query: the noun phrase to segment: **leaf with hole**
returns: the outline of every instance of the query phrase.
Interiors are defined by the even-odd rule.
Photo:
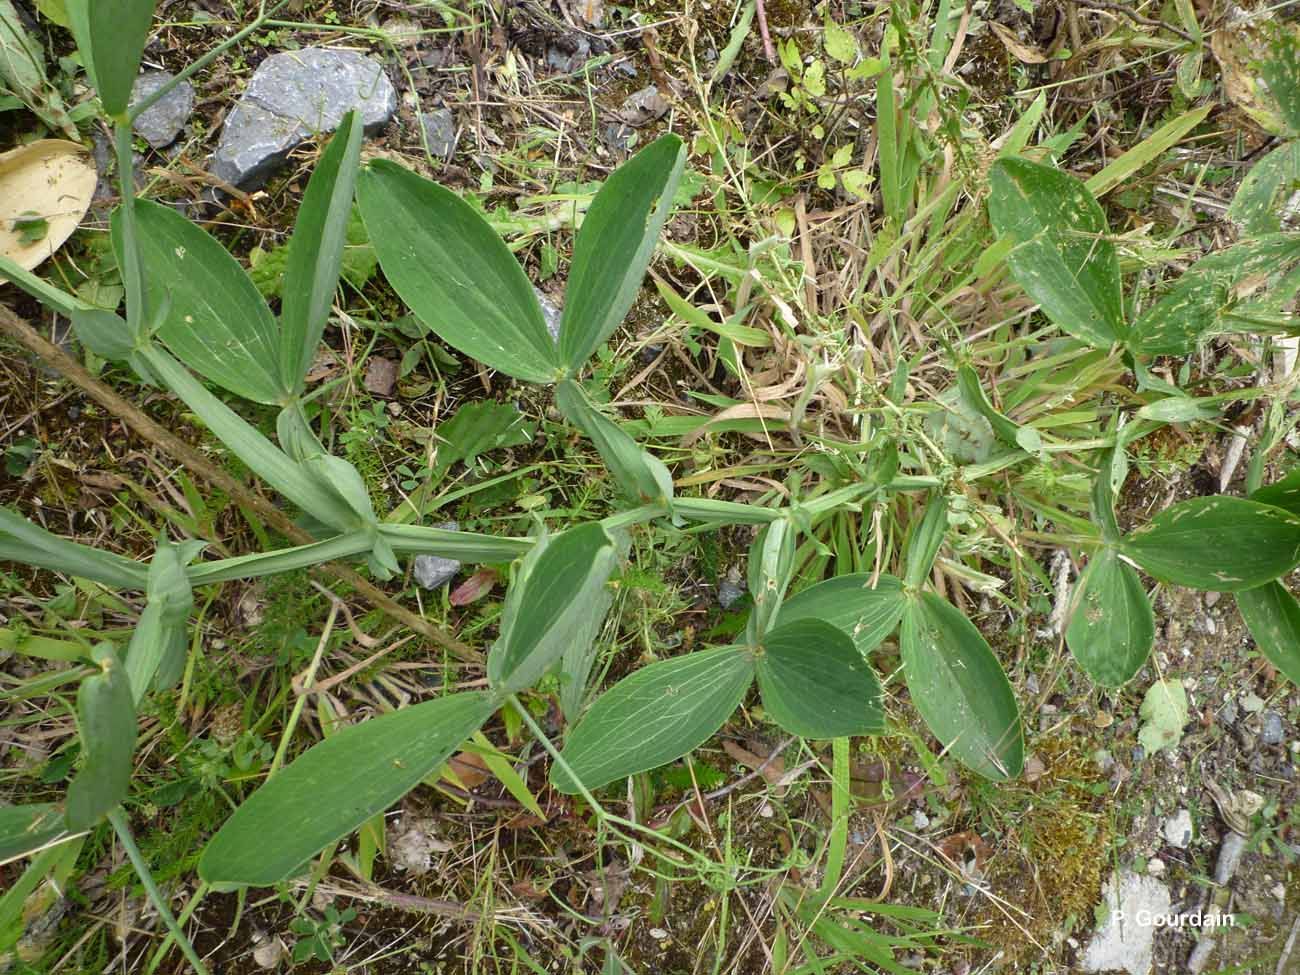
[[[292,877],[311,857],[382,812],[440,767],[455,748],[483,724],[497,707],[492,696],[466,691],[385,714],[331,735],[276,774],[243,803],[209,842],[199,861],[199,873],[204,881],[218,887],[268,886]]]
[[[777,629],[804,619],[823,620],[838,628],[850,637],[858,651],[864,658],[897,628],[907,602],[900,579],[883,573],[875,581],[870,573],[840,575],[816,584],[785,600],[777,617]]]
[[[1108,687],[1119,687],[1131,679],[1146,661],[1154,642],[1155,624],[1151,603],[1136,571],[1119,557],[1112,548],[1107,547],[1098,551],[1091,559],[1080,580],[1071,605],[1071,612],[1065,636],[1068,647],[1078,663],[1094,681]]]
[[[1236,591],[1253,588],[1280,577],[1300,563],[1300,516],[1270,505],[1230,496],[1197,497],[1174,505],[1155,516],[1150,522],[1128,534],[1121,543],[1120,551],[1156,579],[1196,589],[1216,591]]]
[[[804,737],[824,739],[882,733],[884,726],[880,683],[850,637],[830,622],[805,617],[775,627],[764,636],[756,660],[757,677],[764,709],[772,720],[789,733]]]
[[[1056,168],[1016,158],[998,159],[990,172],[989,216],[997,235],[1015,241],[1006,261],[1017,283],[1041,306],[1045,315],[1063,331],[1097,348],[1106,349],[1124,337],[1126,331],[1118,258],[1102,208],[1082,182]]]
[[[622,778],[672,762],[705,742],[722,726],[742,700],[754,677],[753,655],[746,647],[732,646],[701,651],[653,663],[626,677],[599,698],[569,735],[561,756],[586,789],[595,789]],[[580,787],[558,763],[552,766],[551,783],[561,793],[576,794]]]
[[[994,781],[1018,777],[1023,764],[1024,748],[1019,710],[1006,675],[981,633],[957,608],[933,593],[923,593],[910,599],[903,616],[900,641],[903,670],[914,705],[944,749],[973,771]]]
[[[357,188],[361,211],[382,268],[392,287],[420,320],[449,345],[489,367],[530,383],[551,383],[561,370],[559,351],[547,329],[539,303],[519,263],[482,216],[456,194],[389,161],[377,160],[362,168]]]
[[[571,375],[578,372],[625,318],[637,295],[662,228],[672,207],[674,194],[686,161],[681,139],[670,134],[659,138],[617,169],[602,185],[586,214],[576,238],[559,333],[560,358]]]

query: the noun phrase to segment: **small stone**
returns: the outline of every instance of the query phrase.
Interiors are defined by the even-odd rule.
[[[449,583],[461,569],[461,561],[432,555],[416,555],[413,564],[413,572],[418,585],[427,590],[435,590]],[[436,527],[453,531],[459,530],[458,522],[447,522]]]
[[[1252,692],[1242,696],[1240,703],[1243,710],[1252,713],[1260,713],[1264,708],[1264,701],[1257,695]]]
[[[1138,917],[1150,919],[1166,916],[1170,911],[1171,897],[1168,888],[1155,878],[1125,871],[1108,881],[1103,890],[1102,906],[1110,911],[1106,919],[1099,927],[1086,947],[1081,964],[1082,971],[1090,973],[1125,971],[1133,975],[1148,975],[1152,965],[1154,936],[1157,929],[1152,923],[1138,924]]]
[[[442,108],[420,114],[420,122],[430,155],[445,161],[450,159],[454,153],[458,137],[456,122],[450,109]]]
[[[254,962],[258,967],[269,970],[278,968],[286,953],[285,946],[279,937],[260,932],[255,937],[252,955]]]
[[[176,140],[192,114],[194,103],[194,89],[188,81],[181,81],[133,121],[133,131],[156,149],[164,148]],[[175,77],[167,71],[150,71],[139,75],[133,86],[131,101],[132,107],[152,95]]]
[[[547,329],[553,339],[558,342],[559,338],[562,316],[562,310],[550,296],[538,288],[534,287],[534,291],[543,313],[544,321]]]
[[[720,606],[725,610],[729,610],[739,602],[745,595],[745,590],[741,582],[741,577],[738,569],[733,566],[719,585],[717,597]]]
[[[1229,882],[1235,874],[1247,847],[1247,838],[1234,831],[1229,831],[1222,844],[1216,865],[1214,879],[1216,884],[1223,886]]]
[[[1235,699],[1229,697],[1224,704],[1219,710],[1219,717],[1221,722],[1226,725],[1231,725],[1236,723],[1239,714],[1238,704]]]
[[[660,928],[652,928],[649,932],[650,936],[656,940],[661,941],[666,939],[670,936],[667,930]]]
[[[1166,872],[1166,864],[1159,858],[1153,858],[1147,862],[1147,874],[1153,877],[1162,877]]]
[[[918,810],[913,815],[913,820],[915,828],[919,830],[923,830],[929,826],[931,821],[927,814],[923,811]]]
[[[397,361],[379,356],[374,356],[367,360],[366,370],[363,380],[363,386],[368,392],[381,397],[387,397],[391,395],[397,382],[399,369]]]
[[[1270,889],[1271,895],[1280,903],[1285,903],[1287,890],[1284,884],[1278,883]]]
[[[226,118],[219,145],[208,166],[212,176],[243,189],[258,189],[295,147],[316,135],[333,132],[350,110],[356,109],[367,134],[383,128],[397,112],[397,95],[379,62],[351,50],[306,48],[270,56],[259,66],[242,97]]]
[[[618,111],[618,115],[621,121],[634,127],[640,127],[657,120],[667,113],[669,105],[656,86],[652,84],[633,93],[626,99]]]
[[[1268,710],[1263,713],[1261,720],[1261,728],[1259,736],[1260,743],[1264,745],[1276,745],[1281,744],[1284,738],[1283,719],[1277,711]]]
[[[1191,841],[1193,830],[1193,823],[1189,810],[1185,808],[1179,810],[1176,814],[1166,819],[1162,829],[1163,835],[1169,844],[1180,849],[1185,849]]]

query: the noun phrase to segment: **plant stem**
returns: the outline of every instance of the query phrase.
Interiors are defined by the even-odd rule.
[[[121,806],[108,813],[107,818],[114,828],[148,896],[166,927],[198,975],[208,975],[208,971],[189,940],[179,926],[166,901],[154,882],[152,875],[135,842]]]
[[[301,690],[297,695],[288,721],[282,735],[267,775],[267,779],[273,777],[282,765],[288,749],[289,742],[299,720],[323,653],[330,637],[342,602],[335,599],[331,601],[331,609],[318,644],[303,681]]]
[[[316,541],[291,521],[286,514],[213,463],[170,431],[161,426],[90,373],[64,351],[47,340],[5,306],[0,304],[0,332],[8,335],[70,381],[147,441],[165,452],[229,497],[241,507],[256,514],[275,530],[296,544],[309,544]],[[401,605],[349,567],[329,562],[312,570],[345,583],[371,605],[462,659],[476,659],[479,655],[446,631]]]
[[[179,927],[187,924],[194,912],[210,890],[207,884],[201,882],[185,906],[177,921]],[[174,936],[170,930],[152,957],[145,975],[152,975],[164,960],[170,948],[175,942]]]
[[[833,895],[841,880],[845,858],[848,832],[848,816],[851,799],[850,790],[850,743],[848,738],[835,738],[832,743],[833,754],[832,763],[832,830],[828,841],[827,862],[819,894],[824,899],[829,899]]]

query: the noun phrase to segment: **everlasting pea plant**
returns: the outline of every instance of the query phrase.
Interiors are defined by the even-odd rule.
[[[197,968],[202,967],[151,883],[119,809],[129,792],[138,708],[146,694],[173,686],[184,669],[194,588],[342,559],[365,559],[374,576],[392,576],[408,552],[515,565],[483,690],[451,693],[342,729],[270,776],[228,819],[203,851],[198,872],[214,888],[281,883],[442,767],[454,750],[504,707],[515,707],[552,754],[551,783],[561,793],[580,794],[604,817],[592,790],[683,756],[712,737],[757,684],[764,715],[794,736],[838,740],[886,731],[881,685],[870,666],[871,652],[896,632],[911,700],[947,753],[983,777],[1004,781],[1021,773],[1024,745],[1018,705],[999,661],[977,627],[928,584],[949,523],[946,493],[932,489],[906,543],[901,578],[882,571],[837,576],[789,596],[798,539],[828,514],[916,490],[886,447],[871,480],[776,508],[676,496],[667,467],[601,411],[583,383],[583,372],[631,308],[672,205],[686,155],[676,135],[660,137],[611,175],[596,195],[577,232],[559,337],[552,337],[523,268],[479,214],[456,194],[389,161],[360,164],[361,125],[348,117],[333,136],[308,184],[289,249],[284,302],[277,317],[226,248],[174,209],[134,197],[130,140],[129,94],[154,8],[149,0],[67,0],[76,39],[117,136],[122,202],[112,217],[112,240],[126,283],[125,317],[94,308],[7,263],[0,273],[70,320],[86,347],[174,393],[253,473],[298,509],[314,543],[226,559],[204,560],[202,542],[161,540],[147,564],[55,537],[12,511],[0,511],[0,556],[146,594],[145,608],[128,646],[86,646],[77,709],[83,761],[63,804],[0,808],[0,860],[54,846],[108,818],[119,832],[160,911]],[[1153,610],[1136,568],[1169,583],[1233,592],[1261,649],[1287,676],[1300,681],[1300,606],[1279,580],[1300,562],[1300,474],[1263,488],[1255,468],[1250,498],[1197,498],[1174,506],[1126,535],[1119,527],[1114,504],[1125,475],[1125,445],[1143,423],[1204,407],[1148,373],[1147,357],[1189,351],[1202,336],[1272,315],[1300,285],[1300,236],[1262,225],[1256,236],[1193,267],[1161,300],[1130,324],[1105,217],[1087,185],[1043,163],[1008,157],[992,166],[989,214],[1011,273],[1054,323],[1087,344],[1121,349],[1142,383],[1168,394],[1147,416],[1113,432],[1092,491],[1098,536],[1071,608],[1066,639],[1079,664],[1098,682],[1112,687],[1130,680],[1148,656],[1154,635]],[[485,366],[527,383],[552,386],[560,414],[593,442],[627,504],[617,514],[552,535],[511,538],[394,523],[377,515],[356,469],[321,446],[304,380],[332,307],[353,200],[358,203],[385,275],[402,300],[448,345]],[[659,519],[704,527],[757,525],[748,565],[754,605],[742,640],[649,664],[590,701],[594,644],[631,526]],[[561,751],[543,736],[515,696],[557,671],[568,729]],[[958,374],[961,391],[1009,447],[1033,453],[1038,434],[997,413],[969,366]],[[203,380],[238,397],[279,410],[274,443],[213,394]],[[1262,272],[1269,286],[1238,298],[1237,284]],[[1258,195],[1268,172],[1242,188]]]

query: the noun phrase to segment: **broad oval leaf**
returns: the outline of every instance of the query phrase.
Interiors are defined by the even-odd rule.
[[[1164,296],[1146,311],[1133,325],[1130,344],[1134,351],[1144,355],[1182,355],[1194,350],[1199,341],[1217,333],[1252,330],[1249,324],[1233,325],[1232,313],[1239,300],[1234,296],[1238,286],[1250,280],[1251,291],[1273,292],[1284,277],[1300,265],[1300,234],[1274,234],[1241,243],[1203,258],[1182,274]],[[1274,293],[1269,296],[1272,301],[1284,297]]]
[[[773,721],[792,734],[808,738],[833,738],[882,733],[884,722],[879,681],[851,639],[842,630],[828,622],[807,618],[780,625],[765,635],[756,662],[757,677],[764,708]]]
[[[944,749],[973,771],[995,781],[1017,777],[1023,766],[1023,740],[1020,714],[1010,683],[983,636],[959,610],[935,594],[925,593],[911,599],[903,615],[900,644],[904,673],[915,706]]]
[[[135,201],[136,229],[142,264],[149,272],[144,276],[148,309],[168,309],[157,333],[174,354],[188,366],[231,393],[269,406],[286,400],[290,392],[281,380],[279,327],[252,280],[222,244],[174,209],[147,201]],[[113,216],[114,245],[121,261],[124,246],[121,208]]]
[[[1100,205],[1082,182],[1056,168],[1015,158],[999,159],[990,170],[989,216],[996,233],[1016,242],[1006,260],[1016,281],[1042,308],[1045,315],[1063,331],[1097,348],[1108,348],[1125,335],[1125,328],[1119,264],[1114,244],[1106,238],[1110,230]]]
[[[1154,616],[1150,601],[1135,570],[1120,559],[1112,548],[1107,547],[1094,555],[1080,580],[1065,636],[1067,644],[1077,662],[1094,681],[1108,687],[1119,687],[1131,679],[1145,662],[1153,645],[1155,631]]]
[[[838,628],[850,637],[859,653],[865,657],[895,630],[902,616],[907,600],[903,592],[901,579],[883,573],[872,583],[872,573],[841,575],[814,585],[787,599],[783,604],[777,619],[777,628],[808,618],[823,620]]]
[[[455,748],[490,717],[497,705],[489,694],[468,691],[405,708],[344,729],[311,748],[247,799],[209,842],[199,862],[199,874],[209,884],[227,886],[266,886],[288,879],[314,855],[387,808],[442,765]]]
[[[92,657],[102,671],[83,680],[77,696],[78,723],[84,763],[68,788],[65,811],[68,828],[74,831],[89,829],[123,800],[128,793],[133,764],[132,757],[137,734],[136,717],[129,677],[110,644],[102,643],[92,649]]]
[[[1275,581],[1262,586],[1236,593],[1238,608],[1260,652],[1295,684],[1300,685],[1300,604],[1281,582]]]
[[[63,818],[57,807],[51,804],[25,804],[21,805],[0,806],[0,865],[36,850],[56,839],[67,830]]]
[[[1283,231],[1282,218],[1300,180],[1300,140],[1292,140],[1273,150],[1256,163],[1242,180],[1227,212],[1228,217],[1236,223],[1242,235],[1255,236]]]
[[[555,402],[562,414],[586,434],[593,442],[620,489],[638,504],[672,500],[673,492],[672,478],[664,464],[639,445],[612,421],[607,418],[591,403],[583,389],[574,381],[566,380],[557,385]]]
[[[674,194],[686,160],[682,141],[671,133],[656,140],[611,174],[596,195],[585,216],[575,242],[559,335],[561,359],[571,374],[577,372],[623,320],[635,299],[661,230],[672,206]]]
[[[754,677],[753,654],[746,648],[733,646],[710,649],[654,663],[635,671],[599,698],[569,735],[561,757],[589,791],[619,779],[672,762],[704,743],[720,728],[742,700]],[[551,770],[551,784],[561,793],[576,794],[580,787],[558,763]]]
[[[483,364],[521,380],[550,384],[561,370],[558,350],[548,330],[533,289],[516,259],[482,216],[456,194],[389,161],[377,160],[364,167],[358,178],[358,201],[381,266],[391,285],[418,318],[448,344]]]
[[[363,130],[355,112],[348,112],[318,162],[305,191],[288,248],[281,311],[280,360],[282,385],[295,393],[300,393],[330,312],[339,278],[354,194]]]
[[[1192,498],[1172,506],[1123,538],[1120,550],[1154,578],[1191,588],[1216,591],[1237,591],[1254,588],[1281,576],[1300,563],[1300,516],[1273,506],[1230,496]]]
[[[487,670],[490,683],[503,694],[510,694],[531,686],[560,658],[578,634],[588,632],[587,621],[618,561],[616,543],[600,523],[589,523],[539,542],[525,557],[518,574],[506,597],[500,624],[501,634],[488,655]]]
[[[105,113],[113,117],[123,117],[127,111],[142,55],[149,33],[155,5],[154,0],[66,0],[65,9],[84,63],[98,91]]]

